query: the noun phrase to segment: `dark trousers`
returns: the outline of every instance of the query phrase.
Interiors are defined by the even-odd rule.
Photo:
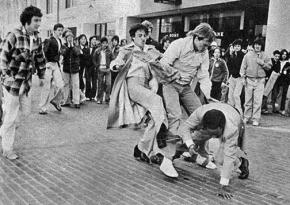
[[[86,68],[85,72],[86,84],[86,88],[85,95],[86,97],[91,99],[95,97],[96,96],[97,82],[97,74],[95,66],[90,67]]]
[[[280,108],[281,111],[285,110],[285,106],[287,94],[288,88],[289,85],[286,83],[282,84],[275,84],[272,92],[272,103],[274,104],[276,102],[279,92],[279,91],[282,86],[282,96]]]
[[[97,99],[101,101],[103,101],[103,96],[105,92],[105,100],[108,101],[109,101],[110,97],[111,85],[111,74],[110,70],[109,72],[98,71],[98,88]]]
[[[79,82],[80,90],[82,90],[83,91],[85,86],[84,83],[83,76],[85,68],[86,67],[82,65],[80,66],[79,75]]]
[[[222,82],[214,82],[212,81],[211,97],[215,99],[220,100],[221,98],[222,93],[220,92],[222,91],[221,86]]]

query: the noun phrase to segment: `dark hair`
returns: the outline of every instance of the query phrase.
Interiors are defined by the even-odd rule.
[[[106,37],[102,37],[100,41],[101,43],[106,42],[108,43],[108,39]]]
[[[148,35],[148,28],[142,24],[138,23],[140,24],[136,24],[131,27],[129,31],[130,37],[134,37],[137,30],[144,30],[146,35],[147,33]]]
[[[220,52],[220,56],[222,53],[222,49],[219,47],[217,47],[213,49],[213,51],[212,55],[217,48]]]
[[[168,41],[169,41],[171,44],[172,40],[168,35],[165,35],[161,40],[161,44],[163,48],[165,42]]]
[[[279,54],[280,56],[281,54],[279,50],[275,50],[273,53],[273,55]]]
[[[224,113],[219,110],[214,109],[207,111],[204,115],[202,121],[202,125],[204,129],[208,129],[206,128],[213,129],[217,129],[219,127],[223,129],[224,129],[226,121],[226,119]]]
[[[119,45],[119,40],[120,42],[119,37],[120,36],[114,35],[111,40],[113,42],[115,39],[118,43]]]
[[[94,37],[96,40],[100,40],[100,38],[98,36],[94,35],[95,36],[91,36],[89,39],[90,44],[92,40]]]
[[[85,34],[81,34],[78,38],[78,42],[80,46],[80,41],[84,36],[86,40],[85,46],[86,45],[88,44],[88,42],[87,38]]]
[[[262,39],[256,38],[258,39],[255,39],[252,45],[254,46],[256,44],[260,45],[262,48],[263,51],[264,47],[264,43]]]
[[[238,45],[242,46],[242,40],[241,39],[237,39],[233,41],[235,42],[232,43],[233,46]]]
[[[122,39],[120,43],[121,44],[124,42],[126,42],[127,45],[127,39]]]
[[[64,26],[62,24],[58,23],[54,25],[53,29],[54,31],[58,29],[59,28],[64,28]]]
[[[289,58],[289,54],[287,50],[286,49],[282,49],[280,52],[280,56],[281,54],[280,58],[282,61],[282,57],[283,53],[286,53],[286,59],[284,60],[288,60]]]
[[[25,26],[26,23],[30,24],[31,22],[31,20],[33,16],[41,17],[44,15],[40,12],[42,11],[38,8],[33,6],[28,6],[30,7],[26,7],[23,11],[20,16],[20,21],[23,26]]]

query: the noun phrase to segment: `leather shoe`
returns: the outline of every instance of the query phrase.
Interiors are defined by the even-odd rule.
[[[80,109],[80,104],[74,104],[74,108]]]
[[[178,176],[178,174],[173,165],[172,161],[169,159],[165,157],[164,157],[162,162],[160,166],[160,169],[163,174],[169,177],[173,178],[177,178]]]
[[[140,160],[145,162],[150,163],[150,159],[146,156],[146,154],[139,150],[138,145],[136,145],[134,149],[134,153],[133,155],[136,159],[140,159]]]
[[[53,101],[50,101],[50,103],[54,106],[56,110],[61,111],[62,111],[62,110],[61,106]]]
[[[241,158],[241,164],[239,168],[241,170],[241,174],[239,176],[240,179],[247,179],[249,175],[249,161],[246,159],[242,157]]]

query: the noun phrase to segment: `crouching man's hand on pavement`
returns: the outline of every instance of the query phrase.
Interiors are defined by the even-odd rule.
[[[219,186],[217,195],[222,198],[227,199],[231,199],[233,196],[229,187],[229,186],[220,185],[220,188]]]
[[[187,152],[189,152],[191,156],[198,154],[197,151],[198,150],[198,146],[195,144],[193,144],[189,146],[189,151]]]

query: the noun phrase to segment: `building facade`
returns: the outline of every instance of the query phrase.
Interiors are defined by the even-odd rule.
[[[71,29],[74,33],[77,36],[83,33],[87,35],[108,36],[118,35],[122,38],[130,39],[128,32],[131,25],[135,23],[141,22],[146,19],[152,22],[154,26],[153,33],[153,39],[160,40],[163,36],[168,35],[174,39],[185,36],[188,31],[192,29],[201,22],[206,22],[210,24],[217,33],[217,41],[219,45],[226,48],[234,39],[239,38],[244,39],[245,44],[252,41],[257,36],[266,37],[266,50],[272,50],[275,46],[277,49],[286,44],[275,42],[279,41],[279,37],[275,35],[276,29],[283,29],[290,16],[285,8],[284,13],[279,11],[286,7],[288,8],[287,0],[179,0],[13,0],[9,1],[4,0],[0,1],[2,10],[0,17],[1,26],[0,33],[2,37],[14,26],[19,24],[19,15],[24,8],[29,5],[34,5],[42,9],[44,15],[42,25],[40,31],[43,38],[50,36],[53,25],[58,22]],[[283,21],[279,22],[280,15],[283,15]],[[271,40],[273,37],[275,41]]]

